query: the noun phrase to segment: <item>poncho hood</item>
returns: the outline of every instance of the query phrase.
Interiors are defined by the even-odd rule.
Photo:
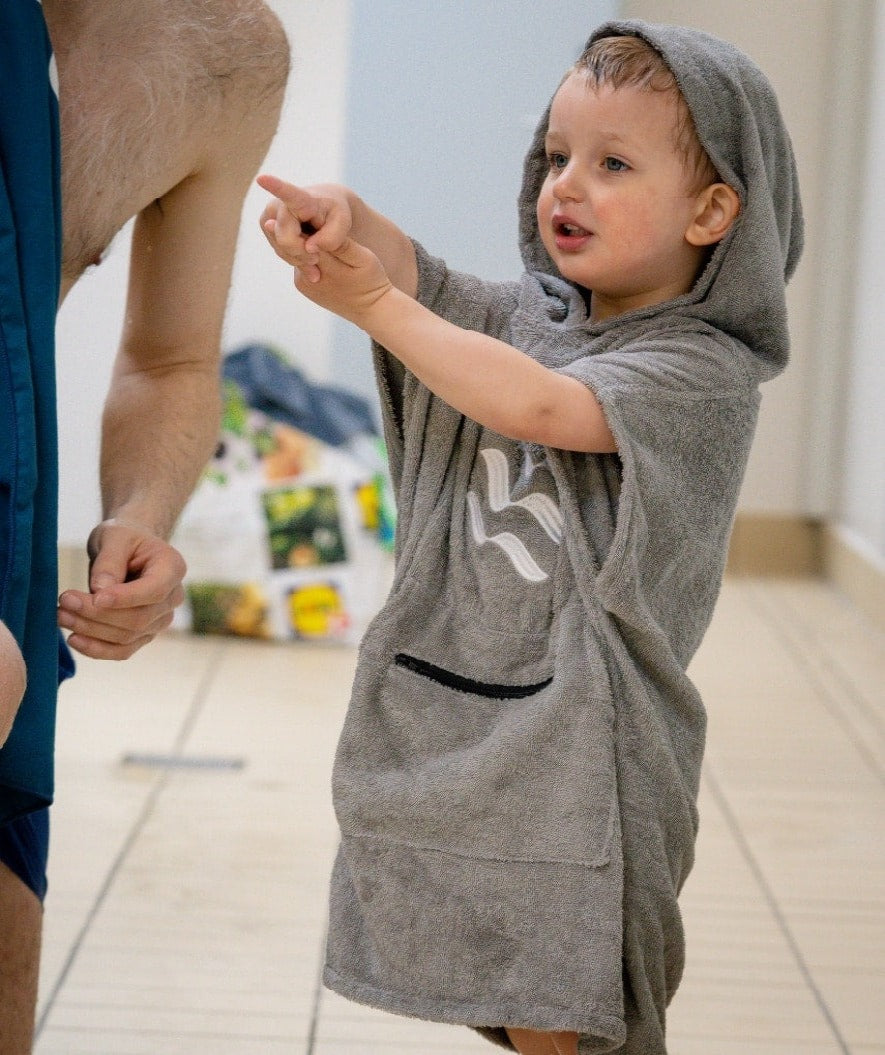
[[[740,196],[741,214],[725,239],[718,245],[705,271],[687,296],[631,314],[645,320],[663,310],[713,326],[746,344],[759,360],[761,381],[780,371],[788,360],[788,339],[784,284],[795,269],[803,245],[803,222],[794,154],[773,89],[755,63],[731,44],[694,29],[634,21],[612,21],[596,29],[587,44],[609,36],[635,36],[647,41],[663,58],[673,73],[689,108],[701,142],[720,175]],[[549,106],[538,126],[526,159],[519,203],[521,252],[528,270],[559,275],[545,249],[538,230],[535,207],[547,170],[544,142],[549,118]],[[624,322],[623,315],[608,325]]]

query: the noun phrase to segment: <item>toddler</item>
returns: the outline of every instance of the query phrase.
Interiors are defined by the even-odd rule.
[[[398,1013],[475,1027],[492,1041],[524,1055],[665,1055],[665,1009],[679,982],[685,953],[677,896],[692,864],[706,714],[685,670],[711,618],[758,408],[759,384],[784,368],[788,347],[784,287],[801,251],[802,223],[793,155],[771,87],[753,63],[731,45],[692,29],[617,21],[600,27],[561,83],[527,153],[519,208],[524,274],[519,281],[492,283],[452,271],[346,189],[329,185],[303,190],[268,175],[258,182],[274,196],[260,222],[276,253],[296,268],[297,290],[370,334],[399,514],[395,578],[389,598],[365,635],[332,780],[342,840],[332,880],[326,984],[350,998]]]

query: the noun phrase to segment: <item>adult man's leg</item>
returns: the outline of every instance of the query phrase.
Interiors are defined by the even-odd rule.
[[[34,1015],[37,997],[43,912],[41,901],[17,875],[0,863],[0,1055],[31,1055],[34,1032]]]
[[[33,1043],[38,984],[43,914],[42,901],[45,895],[49,829],[48,810],[43,809],[24,816],[0,828],[0,1055],[30,1055]]]

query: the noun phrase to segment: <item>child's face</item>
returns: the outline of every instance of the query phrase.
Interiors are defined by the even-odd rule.
[[[537,215],[542,242],[564,277],[593,292],[591,311],[593,319],[602,319],[677,297],[691,289],[701,261],[701,251],[684,238],[698,210],[699,195],[693,192],[683,157],[676,145],[677,102],[670,93],[628,87],[590,86],[582,74],[571,74],[554,97],[546,139],[549,170],[538,199]]]

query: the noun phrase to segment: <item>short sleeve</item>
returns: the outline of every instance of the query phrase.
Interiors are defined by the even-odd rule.
[[[658,625],[687,663],[708,623],[720,585],[732,523],[757,417],[759,394],[745,366],[743,349],[694,335],[691,340],[662,338],[576,360],[561,370],[589,386],[600,401],[616,441],[623,470],[614,537],[599,573],[597,585],[603,603],[619,618],[638,625]]]

